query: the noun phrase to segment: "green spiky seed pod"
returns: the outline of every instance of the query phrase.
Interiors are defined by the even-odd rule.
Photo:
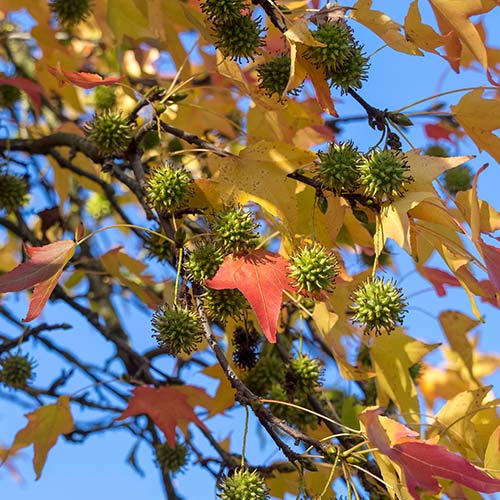
[[[447,191],[452,195],[456,195],[460,191],[465,191],[472,188],[472,184],[473,176],[471,171],[469,167],[465,165],[461,165],[448,170],[444,174],[444,184]]]
[[[174,168],[171,164],[167,163],[156,167],[145,177],[145,191],[148,202],[150,205],[160,211],[172,211],[181,207],[190,196],[192,179],[191,174],[183,168]]]
[[[418,383],[419,378],[421,377],[424,370],[424,367],[422,363],[415,363],[409,367],[409,373],[414,383]]]
[[[288,275],[298,286],[299,291],[305,290],[310,293],[317,293],[323,291],[331,291],[335,277],[338,275],[338,262],[336,256],[329,250],[319,244],[315,243],[303,247],[291,257]]]
[[[95,116],[92,121],[85,126],[88,140],[92,141],[102,154],[109,155],[117,154],[126,150],[132,138],[131,127],[127,120],[121,113],[117,112],[106,111]]]
[[[355,42],[350,27],[342,20],[331,22],[326,22],[320,25],[313,33],[314,39],[326,45],[307,48],[306,56],[310,58],[318,68],[322,68],[328,79],[332,73],[337,71],[353,56],[353,46]]]
[[[172,244],[165,238],[160,237],[156,234],[148,232],[149,241],[145,245],[149,253],[148,257],[157,259],[160,262],[168,262],[172,257]],[[161,228],[156,228],[154,231],[161,234]]]
[[[291,361],[287,375],[287,382],[290,382],[290,388],[292,393],[297,393],[304,396],[311,394],[321,385],[322,367],[319,360],[311,358],[306,355],[301,355]]]
[[[403,196],[407,186],[413,179],[408,173],[409,168],[406,162],[405,156],[399,152],[394,150],[383,150],[376,151],[365,157],[359,168],[359,177],[364,196],[371,198],[380,203],[381,202]]]
[[[331,143],[326,152],[318,152],[319,166],[317,177],[327,188],[338,194],[342,192],[354,192],[359,186],[359,166],[363,159],[357,148],[351,141],[338,143]]]
[[[21,208],[28,204],[30,198],[29,197],[28,186],[24,179],[15,175],[4,173],[0,173],[0,209],[4,209],[8,212],[12,212]]]
[[[155,337],[160,347],[165,348],[169,354],[176,355],[182,352],[188,354],[196,350],[197,346],[203,337],[203,328],[200,319],[196,313],[188,309],[178,305],[171,306],[164,304],[155,312],[151,321]]]
[[[29,359],[27,355],[15,354],[9,354],[0,360],[0,382],[11,388],[20,389],[26,388],[34,377],[33,369],[34,365],[33,361]]]
[[[149,130],[144,136],[141,142],[142,149],[145,151],[156,148],[160,145],[160,137],[157,130]],[[182,146],[181,148],[178,149],[182,149]]]
[[[337,69],[332,71],[327,75],[335,86],[341,88],[343,92],[347,92],[349,87],[360,89],[367,78],[369,66],[368,60],[364,55],[362,51],[362,46],[355,44],[352,49],[353,51],[351,56]]]
[[[201,3],[201,10],[210,21],[215,24],[221,24],[228,25],[234,21],[236,21],[242,16],[242,12],[248,8],[248,3],[244,0],[203,0]]]
[[[257,246],[259,238],[258,234],[255,232],[258,226],[254,220],[254,213],[239,206],[237,207],[230,207],[216,213],[214,219],[212,226],[212,230],[215,236],[215,244],[221,248],[224,253],[229,253],[249,251]]]
[[[237,319],[242,317],[242,315],[248,306],[248,302],[242,293],[237,289],[224,289],[220,290],[212,289],[208,289],[202,296],[204,308],[207,315],[211,320],[224,322],[230,317]]]
[[[255,367],[250,370],[244,377],[244,383],[251,391],[260,396],[264,397],[269,394],[271,389],[274,384],[283,385],[285,372],[283,361],[279,358],[275,356],[263,355],[265,356],[261,356]]]
[[[214,35],[214,45],[221,51],[224,56],[240,62],[243,60],[253,60],[257,54],[259,50],[265,43],[264,39],[262,35],[265,30],[260,27],[260,18],[254,20],[248,15],[237,18],[228,25],[214,25],[215,30]]]
[[[53,13],[56,15],[61,26],[67,27],[71,27],[85,20],[90,15],[91,11],[89,0],[52,0],[50,7]]]
[[[197,245],[189,254],[184,264],[184,268],[186,272],[186,276],[188,280],[203,284],[205,280],[213,278],[224,260],[224,255],[220,248],[213,242],[209,241],[206,241]]]
[[[307,426],[316,427],[318,423],[318,419],[315,415],[301,409],[277,403],[270,404],[270,409],[275,416],[279,418],[287,421],[287,423],[292,424],[299,428],[304,428]],[[277,384],[273,385],[267,397],[268,399],[272,399],[278,401],[291,402],[303,408],[311,409],[307,399],[303,396],[298,398],[293,396],[292,394],[287,394],[286,385],[286,380],[284,384]]]
[[[449,155],[449,151],[444,147],[439,144],[435,144],[431,146],[430,146],[426,149],[424,154],[429,156],[442,157],[448,157]]]
[[[101,111],[108,110],[115,107],[117,100],[113,86],[106,86],[102,85],[95,88],[94,94],[94,103],[96,110]]]
[[[237,327],[233,334],[233,340],[232,342],[234,347],[233,360],[236,366],[244,370],[249,370],[255,367],[258,361],[259,357],[257,350],[261,341],[261,337],[257,331],[252,327],[249,328]]]
[[[382,278],[375,278],[363,282],[353,293],[352,297],[353,303],[351,309],[354,314],[352,320],[363,325],[365,333],[372,331],[379,335],[385,332],[390,333],[398,324],[402,324],[405,313],[407,312],[405,308],[408,305],[401,289],[396,287],[392,279],[386,281]]]
[[[271,97],[276,94],[278,96],[278,100],[281,100],[289,81],[290,77],[291,57],[286,54],[280,54],[270,60],[257,66],[257,72],[259,80],[259,87],[263,89],[268,96]],[[297,88],[287,92],[290,94],[297,95],[301,89]]]
[[[175,474],[184,470],[187,464],[189,453],[187,446],[183,443],[175,443],[175,445],[172,449],[169,444],[166,442],[156,446],[156,456],[158,464],[163,471],[168,473]]]
[[[21,97],[21,91],[16,87],[11,85],[5,84],[0,84],[0,108],[5,108],[14,105]]]
[[[268,489],[257,471],[250,471],[246,469],[238,469],[230,476],[225,477],[220,485],[221,492],[217,496],[222,500],[266,500],[270,498]]]
[[[99,220],[111,214],[112,210],[111,204],[107,197],[102,193],[93,192],[88,198],[85,205],[85,209],[90,216],[96,220]]]

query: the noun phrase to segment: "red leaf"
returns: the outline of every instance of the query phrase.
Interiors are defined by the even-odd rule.
[[[38,116],[40,111],[41,103],[41,95],[43,91],[42,87],[37,83],[29,79],[20,77],[6,78],[8,77],[0,77],[0,85],[10,85],[16,87],[21,90],[25,92],[29,97],[33,105],[34,110],[36,115]]]
[[[446,295],[445,285],[459,287],[460,283],[456,277],[445,271],[436,268],[423,266],[419,266],[418,270],[422,276],[428,280],[434,287],[438,296],[442,296]]]
[[[122,420],[130,416],[135,416],[141,414],[147,414],[163,432],[170,446],[174,447],[176,441],[175,436],[177,425],[186,425],[191,422],[194,422],[205,429],[208,430],[204,424],[194,412],[193,407],[203,403],[208,404],[211,400],[204,390],[200,388],[192,386],[164,386],[159,388],[148,386],[141,386],[133,389],[133,395],[123,413],[115,420]]]
[[[294,288],[290,285],[287,273],[288,262],[277,254],[261,249],[245,255],[232,255],[227,256],[214,278],[205,283],[210,287],[216,289],[239,289],[247,299],[254,311],[260,323],[266,338],[272,343],[276,343],[276,334],[277,324],[281,308],[283,290],[294,291]]]
[[[438,140],[442,139],[447,140],[450,142],[453,142],[451,138],[452,131],[446,128],[439,124],[427,124],[423,127],[428,138]]]
[[[100,85],[112,85],[121,81],[125,77],[112,77],[102,78],[99,74],[82,72],[66,71],[61,68],[59,64],[55,67],[47,65],[49,72],[58,79],[60,87],[69,82],[81,88],[90,89]]]
[[[31,298],[29,309],[26,317],[23,321],[27,322],[36,318],[41,312],[56,285],[59,278],[65,266],[74,254],[76,243],[70,240],[63,240],[40,247],[30,247],[25,245],[25,250],[30,260],[20,264],[14,269],[0,277],[0,293],[15,292],[27,289],[34,286],[34,292]]]
[[[403,471],[408,489],[414,499],[418,500],[423,492],[435,494],[441,490],[436,476],[456,482],[473,490],[488,493],[500,492],[500,480],[492,478],[461,456],[451,452],[446,447],[415,439],[415,433],[401,424],[385,417],[380,417],[381,408],[373,410],[366,410],[359,415],[365,426],[367,436],[371,443],[378,447],[379,451],[401,466]]]

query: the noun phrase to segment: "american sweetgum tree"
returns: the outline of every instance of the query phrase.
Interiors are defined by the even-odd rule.
[[[472,498],[500,491],[499,418],[492,389],[482,381],[498,367],[499,357],[478,352],[473,331],[483,320],[481,301],[498,309],[500,288],[499,249],[493,233],[500,228],[500,215],[492,205],[478,196],[478,180],[487,166],[470,162],[477,147],[500,161],[500,103],[497,97],[499,51],[485,44],[486,27],[498,4],[494,0],[408,1],[400,24],[365,0],[342,5],[318,1],[264,0],[55,0],[50,2],[4,0],[0,9],[0,154],[0,318],[0,377],[2,396],[31,407],[15,436],[0,434],[2,465],[12,472],[23,449],[33,445],[33,466],[38,479],[59,438],[78,443],[95,434],[120,429],[132,440],[129,460],[134,467],[138,443],[152,448],[168,500],[183,498],[182,473],[197,466],[211,473],[218,498],[228,500],[279,498],[332,498],[339,483],[351,498]],[[483,86],[431,96],[389,111],[381,94],[379,102],[368,102],[362,94],[370,85],[370,56],[356,28],[361,25],[376,34],[389,52],[439,58],[455,72],[468,67],[481,68]],[[412,299],[399,281],[393,253],[407,253],[416,272],[442,297],[454,286],[471,302],[468,310],[442,310],[434,322],[434,343],[423,342],[405,331],[405,317],[412,314]],[[73,329],[112,350],[108,358],[85,356],[65,345],[65,330]],[[253,441],[249,421],[256,424],[275,453],[269,461],[246,457],[247,441]],[[243,444],[215,432],[213,416],[234,414],[232,429],[243,429]],[[34,378],[46,368],[35,359],[43,349],[60,360],[60,372],[52,380]],[[377,138],[367,149],[349,129],[357,119]],[[359,104],[360,116],[339,116],[335,106],[339,99]],[[426,142],[415,148],[409,139],[417,122],[425,126]],[[438,368],[425,359],[431,351],[444,353],[446,364]],[[213,381],[205,387],[192,381],[199,370]],[[482,327],[493,336],[494,324]]]

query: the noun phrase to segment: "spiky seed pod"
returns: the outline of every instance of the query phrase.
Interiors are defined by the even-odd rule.
[[[269,97],[277,94],[279,100],[281,100],[289,81],[290,77],[291,57],[286,54],[280,54],[270,60],[257,66],[257,72],[259,80],[259,87],[262,88]],[[289,94],[296,95],[300,92],[300,88],[296,88],[288,91]]]
[[[386,281],[382,278],[378,277],[364,282],[353,292],[352,299],[353,303],[351,307],[353,314],[352,321],[364,325],[365,334],[373,330],[378,336],[384,332],[390,333],[398,324],[402,324],[406,311],[407,303],[401,289],[396,287],[394,281],[390,279]]]
[[[20,389],[26,388],[34,377],[33,369],[35,364],[31,361],[27,355],[15,354],[9,354],[5,357],[0,359],[0,382],[11,388]]]
[[[191,193],[191,188],[192,178],[189,172],[183,168],[176,168],[169,163],[155,167],[145,178],[145,191],[148,203],[153,207],[160,211],[172,211],[181,207],[189,197]]]
[[[160,347],[165,348],[169,354],[176,355],[182,352],[188,354],[196,350],[198,343],[203,339],[203,328],[200,319],[196,313],[188,309],[178,305],[170,306],[164,303],[154,314],[151,321],[155,337]]]
[[[91,11],[90,0],[51,0],[50,7],[52,11],[57,17],[60,24],[65,27],[71,27],[85,20],[90,15]]]
[[[92,121],[88,123],[85,127],[87,134],[87,138],[94,143],[101,153],[107,155],[117,154],[126,150],[132,138],[131,127],[126,118],[119,112],[106,111],[102,113],[95,115]]]
[[[455,195],[460,191],[465,191],[472,188],[472,184],[473,176],[469,167],[465,165],[461,165],[448,170],[444,174],[444,184],[446,189],[450,194]]]
[[[96,110],[101,111],[108,110],[115,107],[117,100],[115,92],[113,86],[107,86],[101,85],[96,88],[94,92],[94,103]]]
[[[409,367],[409,373],[412,379],[415,383],[418,383],[420,377],[421,377],[424,370],[424,366],[423,364],[419,362],[414,364]]]
[[[183,471],[186,467],[189,454],[189,450],[185,444],[176,442],[173,448],[166,442],[156,446],[156,456],[158,464],[163,471],[173,474]]]
[[[426,149],[426,150],[424,154],[429,156],[442,157],[448,157],[449,155],[449,151],[444,147],[439,144],[435,144],[430,146]]]
[[[251,250],[257,246],[259,238],[258,234],[255,232],[258,226],[254,220],[254,213],[239,206],[237,207],[230,207],[216,213],[212,225],[212,230],[215,236],[215,242],[225,253],[240,252]]]
[[[355,43],[351,29],[343,20],[322,23],[312,34],[315,40],[326,45],[307,48],[306,56],[310,58],[318,68],[323,69],[326,77],[330,78],[331,74],[339,70],[353,55],[353,46]]]
[[[216,274],[224,259],[224,255],[220,248],[212,241],[206,241],[200,244],[199,244],[189,253],[187,258],[184,263],[184,267],[187,279],[198,283],[203,284],[208,279],[212,279]]]
[[[357,148],[351,141],[338,143],[331,143],[326,152],[318,152],[319,166],[317,177],[327,188],[338,194],[342,192],[354,192],[359,186],[359,172],[358,168],[363,159]]]
[[[318,417],[304,410],[277,403],[270,404],[270,409],[275,416],[279,418],[287,421],[287,423],[292,424],[300,428],[304,428],[307,426],[316,427],[318,423]],[[287,394],[286,385],[286,381],[285,384],[277,384],[273,385],[267,397],[267,398],[286,402],[292,402],[298,406],[309,409],[311,409],[307,400],[304,396],[295,398],[293,394]]]
[[[303,396],[313,393],[321,384],[322,368],[320,361],[312,358],[306,355],[301,355],[291,361],[287,375],[287,382],[289,379],[293,386],[293,393],[298,393]]]
[[[241,369],[248,370],[254,368],[258,360],[258,354],[257,350],[261,341],[261,337],[254,327],[245,328],[237,326],[233,334],[233,338],[232,342],[235,349],[233,355],[233,360],[236,366],[237,366]]]
[[[220,290],[212,289],[208,289],[202,296],[204,309],[209,319],[216,321],[224,322],[230,317],[237,319],[242,317],[243,312],[248,308],[248,302],[242,293],[237,289],[224,289]]]
[[[17,102],[21,97],[21,92],[18,88],[11,85],[5,84],[0,84],[0,108],[5,108],[11,106]]]
[[[291,256],[288,275],[298,286],[300,291],[304,290],[310,293],[317,293],[323,291],[331,291],[335,277],[338,275],[338,262],[336,257],[330,250],[317,243],[303,247],[297,252]]]
[[[102,193],[93,192],[88,198],[85,205],[85,209],[90,216],[96,220],[99,220],[111,214],[112,210],[111,204],[107,197]]]
[[[210,21],[215,24],[219,24],[228,25],[234,21],[237,21],[242,15],[242,11],[248,9],[248,2],[244,0],[203,0],[201,3],[201,10]]]
[[[279,385],[283,385],[284,377],[284,365],[282,360],[275,356],[266,355],[261,357],[255,366],[244,377],[244,383],[251,391],[260,396],[265,396],[269,394],[272,386],[275,384]]]
[[[153,233],[148,233],[149,240],[145,245],[148,251],[148,257],[157,259],[160,262],[166,262],[171,260],[172,254],[172,244],[168,240],[157,235]],[[156,228],[155,231],[161,233],[161,228]]]
[[[214,45],[221,51],[224,56],[240,62],[243,60],[253,60],[257,54],[259,50],[265,43],[264,39],[262,35],[265,30],[260,27],[261,18],[254,20],[248,15],[237,18],[228,25],[214,25]]]
[[[29,195],[27,183],[20,177],[7,173],[0,173],[0,210],[3,209],[8,212],[12,212],[25,206],[29,201]]]
[[[348,87],[352,87],[356,89],[360,89],[367,78],[369,66],[368,60],[364,55],[362,51],[363,47],[356,43],[352,48],[352,53],[348,59],[335,70],[331,70],[327,76],[331,79],[332,84],[342,89],[343,92],[347,92]]]
[[[392,150],[376,151],[365,157],[359,168],[359,177],[364,196],[374,199],[377,203],[403,196],[407,186],[413,179],[408,173],[409,168],[406,162],[405,156],[398,151]]]
[[[270,498],[268,490],[263,480],[255,469],[252,473],[246,469],[238,469],[230,476],[226,476],[222,481],[219,487],[221,491],[217,496],[222,500],[266,500]]]

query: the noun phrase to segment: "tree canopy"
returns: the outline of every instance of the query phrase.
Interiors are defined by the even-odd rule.
[[[496,334],[483,309],[500,307],[500,215],[492,202],[479,197],[478,183],[489,164],[473,162],[478,149],[500,162],[499,49],[489,46],[487,34],[499,0],[415,0],[403,3],[405,15],[397,21],[367,0],[339,4],[315,0],[2,0],[0,16],[0,397],[30,409],[15,435],[0,434],[0,461],[14,475],[19,458],[30,445],[37,480],[59,439],[80,444],[93,435],[119,430],[130,443],[129,464],[140,471],[136,458],[138,445],[151,447],[168,500],[184,499],[181,476],[187,469],[202,468],[210,474],[219,499],[234,500],[277,498],[330,499],[341,489],[351,499],[476,498],[500,491],[500,419],[492,386],[484,382],[500,366],[500,355],[478,350],[478,326],[487,336]],[[394,110],[366,98],[372,60],[380,49],[406,55],[410,65],[417,57],[437,58],[453,72],[480,71],[480,87],[448,88],[433,74],[440,91]],[[418,290],[405,290],[403,275],[417,274],[437,298],[459,289],[469,305],[440,311],[425,338],[404,328]],[[246,457],[255,437],[249,423],[255,421],[264,444],[276,450],[271,459]],[[93,348],[83,354],[66,342],[67,331],[77,331]],[[381,46],[370,55],[359,32],[376,34]],[[341,100],[358,104],[359,116],[339,113]],[[40,350],[52,353],[53,367],[36,362]],[[367,147],[353,131],[366,130],[376,139]],[[235,415],[219,440],[219,417]],[[397,253],[405,253],[412,268],[397,269]],[[231,437],[234,429],[244,433],[242,443]]]

